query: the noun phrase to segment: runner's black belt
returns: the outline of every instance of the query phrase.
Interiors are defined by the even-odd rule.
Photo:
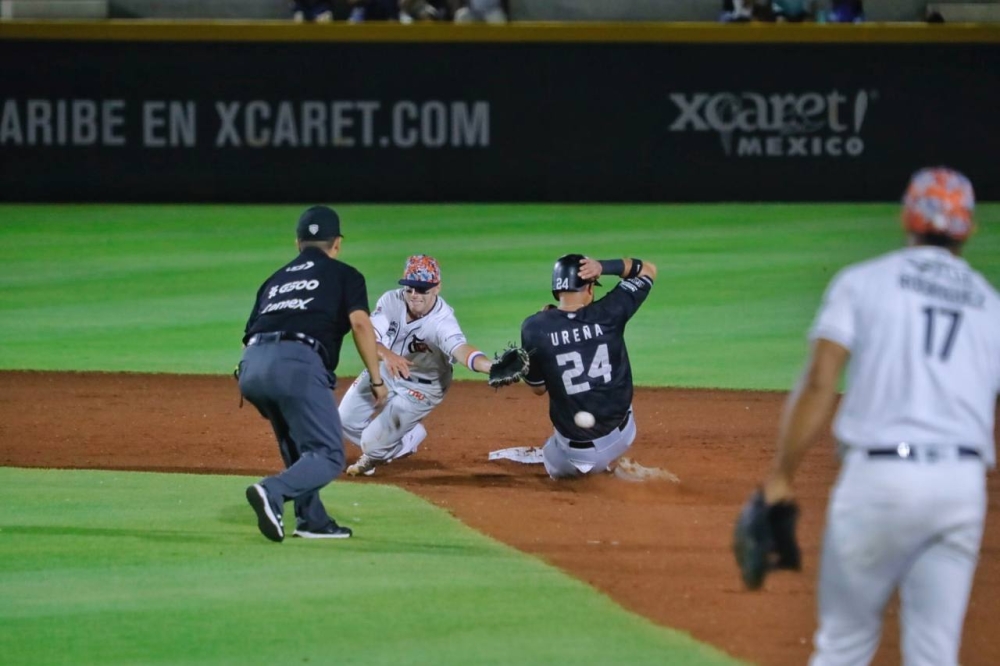
[[[583,449],[594,448],[594,441],[569,441],[568,444],[569,448],[578,449]],[[622,431],[624,430],[628,423],[631,415],[631,411],[630,409],[617,427],[617,430]]]
[[[980,459],[982,455],[978,449],[966,446],[942,445],[913,445],[901,444],[895,447],[871,449],[867,450],[867,457],[872,458],[882,458],[890,460],[922,460],[933,462],[942,458],[945,453],[957,453],[958,458],[973,458]]]
[[[291,341],[306,345],[311,348],[319,354],[322,360],[326,363],[328,358],[324,346],[316,339],[303,333],[283,331],[258,333],[251,336],[247,342],[247,346],[251,346],[286,341]]]
[[[401,380],[406,381],[415,382],[428,385],[432,385],[433,381],[432,380],[411,376],[409,377],[400,377]]]

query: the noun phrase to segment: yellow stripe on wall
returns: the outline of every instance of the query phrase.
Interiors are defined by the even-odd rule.
[[[488,42],[677,43],[1000,43],[1000,24],[926,24],[922,23],[798,24],[636,23],[574,23],[518,22],[503,26],[485,25],[367,23],[360,25],[341,23],[317,24],[297,24],[287,21],[176,21],[126,19],[99,21],[0,21],[0,39],[35,40],[248,42],[395,42],[462,43]]]

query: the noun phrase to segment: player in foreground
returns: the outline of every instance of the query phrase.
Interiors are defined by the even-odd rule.
[[[452,309],[440,295],[441,277],[438,261],[428,255],[415,255],[408,258],[400,284],[402,288],[389,291],[381,296],[370,318],[376,333],[381,376],[388,383],[389,397],[381,413],[370,390],[371,374],[366,370],[355,381],[341,401],[340,414],[346,438],[361,447],[363,453],[346,471],[348,475],[371,475],[378,466],[415,453],[428,432],[421,422],[442,401],[452,382],[453,362],[462,364],[472,371],[491,375],[491,386],[498,366],[481,351],[468,343]]]
[[[375,379],[367,384],[373,404],[385,402],[386,388],[379,372],[375,338],[369,318],[365,279],[359,271],[337,259],[342,243],[339,216],[329,207],[315,206],[302,213],[297,226],[298,256],[274,272],[259,288],[245,331],[245,349],[237,371],[241,393],[271,424],[287,469],[246,488],[246,498],[258,517],[258,528],[266,538],[280,543],[284,538],[283,512],[285,501],[294,500],[297,538],[347,539],[353,533],[329,516],[318,493],[343,470],[345,462],[340,420],[332,390],[344,335],[351,330],[359,355]]]
[[[840,372],[847,366],[848,385],[833,423],[843,466],[829,502],[819,578],[819,628],[815,635],[812,666],[869,664],[879,643],[884,610],[892,593],[899,589],[902,661],[908,665],[957,665],[962,629],[982,537],[987,501],[985,470],[995,466],[994,417],[1000,382],[1000,298],[994,288],[959,255],[973,228],[974,191],[966,176],[945,167],[919,170],[912,178],[904,196],[902,218],[908,247],[845,268],[831,281],[811,331],[812,350],[803,375],[786,404],[779,430],[775,465],[760,494],[750,499],[737,524],[734,547],[747,586],[759,587],[776,554],[781,565],[798,568],[792,479],[802,457],[818,436],[835,403]]]
[[[632,412],[633,383],[629,358],[624,339],[625,326],[649,295],[656,275],[656,266],[650,262],[631,258],[601,261],[571,253],[559,258],[552,269],[552,295],[559,302],[527,318],[521,327],[521,345],[531,356],[525,381],[536,395],[549,394],[549,417],[555,429],[541,451],[546,470],[552,478],[566,478],[607,471],[630,447],[636,437],[636,427]],[[600,300],[594,300],[594,285],[601,274],[624,278]]]

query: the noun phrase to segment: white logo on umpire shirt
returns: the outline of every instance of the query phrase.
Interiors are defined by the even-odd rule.
[[[302,310],[306,310],[306,307],[314,298],[304,299],[295,298],[271,304],[262,309],[260,314],[264,314],[275,311],[289,309]]]
[[[274,286],[269,289],[268,299],[274,298],[276,295],[304,289],[309,290],[315,290],[319,285],[319,281],[314,279],[309,280],[302,280],[288,283],[278,286]]]

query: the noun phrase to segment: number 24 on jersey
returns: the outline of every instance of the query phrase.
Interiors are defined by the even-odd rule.
[[[591,383],[586,379],[579,381],[574,381],[584,374],[585,362],[580,352],[574,351],[556,355],[556,361],[559,367],[570,366],[562,372],[562,379],[568,396],[591,390]],[[612,373],[607,344],[601,344],[597,348],[586,372],[586,377],[593,379],[603,378],[605,383],[611,383]]]

